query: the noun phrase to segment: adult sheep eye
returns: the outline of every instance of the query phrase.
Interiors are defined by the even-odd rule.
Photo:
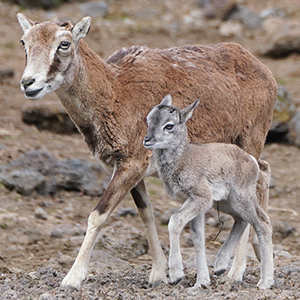
[[[163,128],[167,130],[172,130],[174,126],[173,124],[168,124]]]
[[[63,50],[67,50],[70,46],[70,42],[66,41],[62,41],[60,44],[59,48]]]

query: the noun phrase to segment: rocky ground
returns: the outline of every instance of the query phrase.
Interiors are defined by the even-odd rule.
[[[212,242],[220,227],[216,213],[212,212],[208,215],[206,228],[207,252],[212,284],[209,288],[196,291],[191,289],[195,281],[195,259],[188,228],[183,231],[181,243],[186,276],[178,286],[162,285],[156,288],[149,288],[147,282],[151,266],[151,260],[142,224],[129,194],[110,218],[100,234],[93,253],[89,274],[80,291],[59,288],[60,282],[72,265],[85,234],[87,217],[97,202],[109,179],[90,154],[81,136],[71,130],[63,134],[45,130],[39,131],[36,126],[25,124],[22,120],[22,110],[29,106],[34,107],[39,103],[29,103],[20,92],[19,82],[24,66],[24,53],[19,41],[22,34],[15,16],[21,10],[32,19],[40,20],[55,19],[76,21],[85,15],[94,13],[91,31],[86,39],[91,48],[105,59],[117,49],[137,44],[160,48],[191,43],[216,43],[226,41],[234,41],[242,44],[270,68],[279,84],[285,87],[293,101],[293,114],[297,114],[300,105],[299,72],[300,55],[295,35],[299,27],[300,5],[298,0],[237,1],[243,9],[229,19],[224,17],[224,10],[199,5],[210,1],[179,1],[127,1],[107,1],[105,10],[92,8],[89,12],[88,2],[70,2],[52,10],[28,9],[0,2],[0,177],[6,172],[11,181],[0,183],[0,299],[175,299],[300,299],[299,279],[300,273],[300,226],[299,222],[300,204],[300,149],[294,145],[271,142],[266,145],[263,156],[271,164],[272,172],[269,212],[274,229],[275,277],[275,287],[266,291],[259,291],[256,287],[259,277],[259,265],[250,246],[244,282],[240,283],[230,281],[225,274],[218,277],[214,276],[212,265],[217,251],[229,232],[231,220],[222,214],[225,226],[216,241]],[[155,212],[159,235],[166,255],[168,255],[168,239],[167,226],[168,218],[179,206],[164,195],[160,180],[147,178],[147,187]],[[22,169],[26,171],[24,178],[33,177],[41,185],[12,185]],[[288,55],[271,49],[284,37],[290,46]],[[52,107],[60,106],[56,94],[50,94],[39,102]],[[30,157],[43,157],[42,164],[33,169],[22,159]],[[95,173],[93,185],[86,186],[89,177],[80,176],[81,182],[75,175],[84,170]],[[41,165],[51,167],[47,169],[41,169]],[[287,124],[284,130],[289,131]],[[279,49],[287,49],[281,45]]]

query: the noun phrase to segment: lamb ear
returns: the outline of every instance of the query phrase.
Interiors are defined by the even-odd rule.
[[[24,32],[28,30],[33,26],[34,22],[28,18],[23,14],[22,13],[18,13],[17,16],[19,23],[21,27]]]
[[[199,104],[200,100],[199,99],[197,100],[193,103],[187,107],[182,109],[180,112],[181,119],[181,123],[185,123],[187,120],[191,118],[195,109]]]
[[[72,33],[74,41],[76,44],[78,43],[80,39],[84,38],[88,33],[91,25],[91,18],[87,16],[88,17],[84,17],[83,19],[76,23],[72,30]]]
[[[160,104],[162,105],[166,105],[168,106],[172,105],[172,98],[170,94],[169,94],[163,98]]]

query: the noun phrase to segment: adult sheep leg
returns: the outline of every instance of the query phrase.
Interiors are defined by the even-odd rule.
[[[142,177],[137,173],[137,169],[131,162],[126,169],[126,162],[116,169],[112,178],[105,192],[97,205],[88,218],[88,228],[83,243],[75,261],[71,269],[62,282],[61,286],[71,286],[79,289],[82,281],[87,276],[89,262],[96,238],[106,220],[123,198],[135,185]]]
[[[161,247],[156,228],[155,223],[154,215],[153,211],[152,206],[147,195],[144,180],[141,180],[131,191],[132,196],[139,211],[139,213],[145,228],[149,245],[150,251],[153,261],[152,270],[149,279],[149,286],[157,286],[161,283],[167,283],[166,273],[167,265],[167,261]]]

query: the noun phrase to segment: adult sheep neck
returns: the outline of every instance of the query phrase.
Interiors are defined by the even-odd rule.
[[[151,153],[143,147],[142,142],[147,130],[145,120],[148,113],[165,95],[171,92],[176,106],[183,107],[197,99],[201,99],[200,108],[188,125],[191,142],[223,142],[236,144],[258,159],[263,147],[265,138],[271,123],[277,88],[276,83],[270,71],[252,55],[240,46],[232,43],[202,46],[186,46],[161,50],[138,46],[118,51],[105,62],[89,48],[82,39],[88,33],[91,21],[89,17],[84,18],[73,26],[68,22],[60,24],[52,22],[34,23],[22,14],[18,14],[19,22],[24,32],[22,39],[27,57],[27,64],[21,80],[21,87],[28,99],[37,100],[52,91],[56,92],[73,120],[83,135],[93,154],[102,161],[114,169],[112,178],[104,194],[89,218],[86,237],[74,265],[64,280],[62,285],[71,285],[78,288],[87,273],[89,260],[96,236],[107,218],[127,193],[131,192],[145,226],[153,261],[153,265],[149,280],[151,284],[166,282],[166,261],[157,236],[152,208],[146,193],[143,179],[149,166]],[[234,267],[233,277],[238,280],[244,271],[239,264]],[[266,207],[267,198],[263,196],[261,200]],[[263,190],[258,193],[265,196],[265,185]]]

